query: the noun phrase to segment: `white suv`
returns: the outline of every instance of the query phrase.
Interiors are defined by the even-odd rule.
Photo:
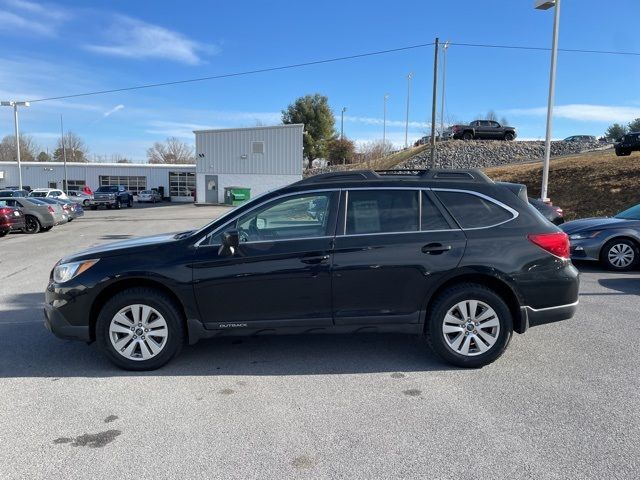
[[[68,199],[68,197],[63,191],[58,189],[44,188],[36,188],[28,195],[31,197],[49,197],[63,199]]]

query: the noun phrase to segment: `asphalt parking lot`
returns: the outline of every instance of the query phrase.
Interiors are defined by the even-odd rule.
[[[116,369],[91,345],[57,339],[43,327],[41,302],[51,266],[63,255],[98,243],[202,225],[224,212],[225,208],[166,205],[143,208],[87,211],[85,217],[38,235],[12,234],[0,240],[0,479],[107,478],[163,479],[168,478],[417,478],[568,479],[636,478],[640,464],[639,363],[640,272],[616,274],[583,264],[579,313],[571,320],[535,328],[514,338],[504,357],[482,370],[460,370],[441,363],[418,338],[396,335],[273,337],[212,339],[184,349],[182,355],[160,371],[134,374]]]

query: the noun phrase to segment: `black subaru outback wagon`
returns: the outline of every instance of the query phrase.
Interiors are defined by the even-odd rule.
[[[157,369],[178,354],[184,342],[195,343],[199,338],[240,335],[375,332],[399,332],[426,336],[433,350],[446,361],[462,367],[480,367],[493,361],[505,351],[513,332],[523,333],[531,326],[571,318],[577,306],[578,273],[569,260],[568,237],[528,204],[524,185],[496,183],[476,170],[425,171],[358,171],[316,175],[252,200],[198,230],[124,241],[93,248],[60,260],[51,273],[45,301],[45,325],[60,338],[94,341],[120,367],[135,370]]]

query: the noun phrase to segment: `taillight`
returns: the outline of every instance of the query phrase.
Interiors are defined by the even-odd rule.
[[[568,259],[570,255],[570,248],[569,239],[566,233],[562,232],[553,232],[555,233],[533,234],[528,235],[528,240],[548,252],[563,259]]]
[[[8,215],[12,213],[12,209],[10,208],[2,207],[4,208],[0,208],[0,215]]]
[[[51,206],[49,206],[47,207],[49,212],[51,213],[55,213],[55,211],[53,207]]]

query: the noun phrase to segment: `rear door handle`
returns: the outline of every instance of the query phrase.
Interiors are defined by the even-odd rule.
[[[329,255],[319,255],[315,256],[307,256],[302,258],[301,260],[303,263],[310,264],[316,264],[323,263],[329,260]]]
[[[451,245],[444,245],[440,243],[430,243],[422,247],[421,251],[426,254],[438,255],[451,250]]]

